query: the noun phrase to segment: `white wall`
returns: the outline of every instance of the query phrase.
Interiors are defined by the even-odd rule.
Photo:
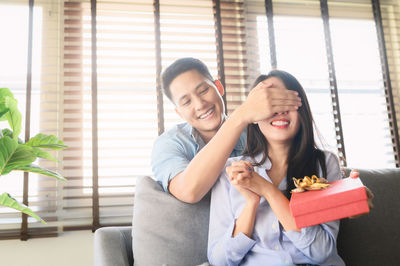
[[[78,266],[82,265],[86,266],[90,266],[94,264],[93,251],[93,233],[90,231],[76,231],[72,232],[64,232],[58,237],[51,238],[29,239],[28,241],[12,240],[0,240],[0,265],[15,266],[65,266]]]

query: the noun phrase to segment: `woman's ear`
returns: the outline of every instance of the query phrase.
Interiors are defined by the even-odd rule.
[[[224,88],[219,80],[215,80],[214,83],[216,86],[221,96],[225,95],[224,94]]]

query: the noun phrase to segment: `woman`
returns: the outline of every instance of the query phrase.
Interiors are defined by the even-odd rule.
[[[296,111],[292,111],[276,114],[271,118],[249,125],[247,129],[247,145],[243,156],[230,158],[227,163],[226,172],[222,173],[219,179],[213,188],[211,200],[208,257],[211,264],[216,265],[281,265],[304,264],[333,265],[344,265],[343,260],[339,257],[336,247],[336,240],[339,228],[339,220],[309,227],[298,229],[289,208],[290,191],[294,188],[292,177],[300,178],[313,175],[325,177],[331,182],[341,178],[341,173],[338,161],[335,155],[317,148],[314,139],[312,114],[304,90],[295,77],[283,71],[273,70],[267,76],[262,75],[256,80],[255,84],[262,82],[271,82],[278,87],[297,91],[302,101],[302,106]]]

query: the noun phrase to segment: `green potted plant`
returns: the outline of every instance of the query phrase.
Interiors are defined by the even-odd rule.
[[[7,88],[0,88],[0,121],[7,121],[11,129],[6,128],[0,130],[0,178],[8,174],[12,171],[19,171],[30,172],[48,176],[65,181],[65,178],[58,173],[48,169],[32,164],[38,158],[49,159],[47,160],[57,161],[50,153],[44,150],[57,150],[67,148],[62,141],[53,135],[48,135],[39,133],[25,142],[18,138],[21,131],[21,125],[22,117],[17,105],[17,101],[11,91]],[[0,195],[0,205],[18,210],[31,216],[44,223],[46,223],[29,208],[16,200],[8,193],[5,192]]]

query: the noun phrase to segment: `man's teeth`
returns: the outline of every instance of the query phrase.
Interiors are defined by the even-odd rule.
[[[200,119],[202,119],[206,117],[212,113],[213,109],[210,109],[208,112],[200,116]]]
[[[287,125],[290,123],[287,121],[274,121],[273,120],[272,125],[278,126],[282,126]]]

